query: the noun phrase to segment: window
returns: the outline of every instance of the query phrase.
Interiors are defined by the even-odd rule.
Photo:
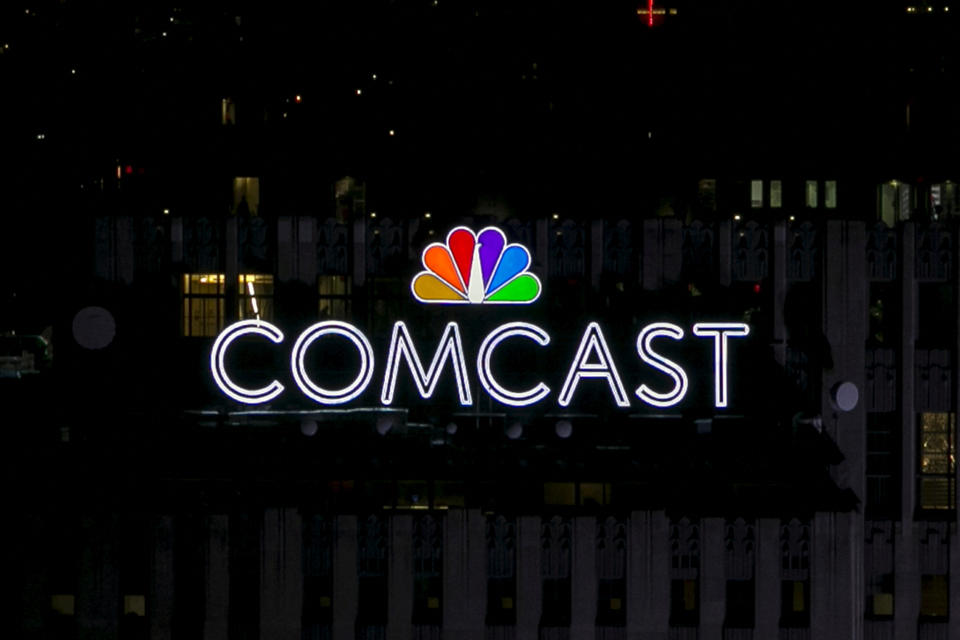
[[[740,580],[727,580],[726,587],[726,612],[724,626],[734,628],[753,628],[755,616],[755,584],[753,580]]]
[[[222,125],[232,125],[236,124],[236,106],[234,102],[231,98],[223,98],[221,101],[221,121]]]
[[[544,494],[544,503],[547,505],[569,505],[571,506],[576,504],[576,488],[574,483],[570,482],[547,482],[543,484]]]
[[[874,282],[870,284],[869,317],[869,330],[868,341],[878,346],[896,345],[899,331],[898,314],[900,300],[898,286],[894,283]]]
[[[318,280],[318,318],[322,320],[332,319],[350,321],[351,305],[351,281],[349,276],[341,275],[319,275]]]
[[[782,180],[772,180],[770,183],[770,208],[782,208]]]
[[[920,418],[920,448],[920,471],[919,478],[920,508],[934,510],[951,510],[955,508],[955,454],[956,422],[954,413],[921,413]]]
[[[241,274],[239,278],[239,319],[254,319],[273,320],[273,276],[267,275]]]
[[[594,506],[610,504],[612,485],[608,483],[599,483],[585,482],[581,483],[567,482],[545,482],[544,487],[544,505],[567,505]]]
[[[763,180],[751,180],[750,184],[751,200],[751,208],[759,208],[763,207]]]
[[[833,180],[829,180],[824,182],[825,201],[824,206],[829,209],[834,209],[837,205],[837,183]]]
[[[931,618],[944,619],[948,617],[949,613],[948,586],[948,580],[946,575],[921,575],[921,591],[920,614],[921,618]]]
[[[239,215],[257,215],[259,210],[260,198],[259,194],[260,186],[258,177],[235,177],[233,183],[233,213]]]
[[[701,179],[698,183],[698,204],[703,210],[710,211],[716,211],[717,207],[716,192],[716,179]]]
[[[598,590],[597,625],[622,627],[626,625],[626,579],[603,579],[599,581]]]
[[[225,325],[226,295],[224,274],[184,274],[182,306],[183,335],[190,337],[204,336],[209,337],[217,335]],[[237,315],[239,319],[254,319],[273,320],[273,275],[240,274],[238,278],[238,306]]]
[[[955,304],[953,285],[949,283],[925,282],[918,286],[917,345],[924,348],[938,348],[949,349],[955,342],[956,318],[948,311],[953,309]]]
[[[814,208],[818,207],[818,185],[816,180],[807,180],[805,184],[805,206],[809,208]]]
[[[516,624],[516,522],[511,518],[490,515],[487,519],[486,526],[487,571],[487,599],[486,622],[488,626],[507,626]]]
[[[867,611],[868,617],[876,619],[891,618],[894,614],[894,576],[891,572],[876,577],[868,582],[867,587],[869,593],[867,604]]]
[[[781,612],[780,627],[808,627],[810,622],[809,609],[809,580],[782,580],[781,585]]]
[[[699,626],[699,588],[698,579],[673,579],[671,583],[671,613],[669,622],[671,626]]]
[[[866,490],[867,495],[866,506],[867,514],[872,517],[894,517],[899,510],[900,467],[899,460],[901,448],[900,439],[899,414],[895,412],[877,413],[872,412],[867,415]]]
[[[183,274],[183,336],[215,336],[222,328],[224,324],[225,298],[223,274]]]
[[[897,192],[896,181],[879,185],[878,202],[878,213],[879,219],[885,223],[890,228],[894,227],[898,218],[899,198]]]

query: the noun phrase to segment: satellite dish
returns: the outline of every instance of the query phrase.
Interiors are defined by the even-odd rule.
[[[859,399],[859,392],[855,384],[848,381],[836,383],[832,388],[830,393],[833,406],[840,411],[847,412],[851,411],[857,406]]]
[[[91,306],[80,310],[74,317],[72,325],[72,332],[75,340],[81,347],[92,350],[102,349],[111,344],[116,334],[116,324],[113,316],[107,309],[97,306]]]

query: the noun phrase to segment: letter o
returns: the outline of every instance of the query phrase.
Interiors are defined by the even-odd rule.
[[[372,348],[366,336],[358,329],[349,323],[338,321],[324,321],[311,326],[300,335],[294,346],[291,357],[291,370],[296,384],[304,394],[320,404],[329,405],[343,404],[354,399],[364,391],[372,379],[374,364],[374,356]],[[346,387],[336,390],[330,390],[319,386],[310,379],[306,371],[304,362],[307,350],[315,341],[327,335],[340,335],[351,341],[360,355],[360,369],[355,379]]]

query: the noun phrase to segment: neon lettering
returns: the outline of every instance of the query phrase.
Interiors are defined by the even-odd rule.
[[[472,400],[459,330],[457,324],[453,322],[448,323],[446,327],[428,370],[425,371],[405,324],[399,321],[394,325],[387,361],[381,398],[383,405],[390,405],[393,400],[401,356],[406,359],[421,397],[426,399],[431,397],[439,380],[441,369],[448,358],[452,359],[459,397],[460,405],[467,406],[472,405]]]
[[[232,381],[225,369],[224,360],[227,349],[233,341],[245,335],[259,335],[267,338],[275,344],[279,344],[284,338],[282,331],[270,323],[258,320],[245,320],[233,324],[223,331],[216,340],[211,351],[210,362],[211,371],[215,382],[224,394],[237,401],[246,404],[260,404],[269,402],[279,396],[284,391],[284,385],[273,379],[267,386],[252,390],[241,387]]]
[[[665,393],[656,392],[645,384],[636,389],[635,394],[643,401],[653,406],[664,408],[673,406],[681,402],[688,390],[688,380],[684,369],[672,361],[654,352],[651,345],[654,338],[667,337],[677,340],[683,339],[684,333],[682,328],[669,322],[647,324],[637,337],[637,351],[642,360],[654,368],[668,375],[674,382],[673,389]]]
[[[351,324],[339,321],[325,321],[315,324],[304,331],[296,341],[291,357],[291,369],[296,383],[303,393],[320,404],[333,405],[346,403],[360,395],[368,385],[373,375],[374,357],[372,347],[364,334]],[[338,390],[324,389],[312,381],[305,370],[305,358],[307,350],[317,339],[329,335],[340,335],[350,340],[358,350],[361,360],[358,375],[348,386]]]
[[[715,405],[718,409],[727,407],[728,399],[727,367],[728,337],[744,337],[749,335],[749,325],[742,323],[698,323],[693,326],[693,334],[699,337],[714,337],[714,370],[715,392]]]
[[[606,378],[617,405],[621,407],[629,407],[630,403],[602,332],[597,322],[590,322],[583,335],[576,356],[570,368],[559,397],[558,401],[561,406],[569,406],[577,386],[582,378],[594,379],[599,378]],[[595,353],[599,362],[588,362],[591,353]]]
[[[505,388],[495,380],[490,368],[490,362],[494,351],[500,343],[510,338],[519,337],[527,338],[542,346],[548,346],[551,337],[541,328],[533,324],[522,322],[513,322],[502,325],[490,333],[484,340],[479,349],[477,361],[478,376],[481,384],[490,396],[504,404],[517,407],[529,406],[538,402],[544,398],[550,393],[550,389],[543,382],[539,382],[535,387],[522,391],[512,391]]]

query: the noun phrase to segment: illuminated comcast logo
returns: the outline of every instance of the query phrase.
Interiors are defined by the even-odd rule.
[[[537,276],[527,271],[531,263],[530,252],[521,244],[507,244],[505,234],[497,227],[486,227],[477,234],[465,227],[456,227],[448,235],[446,244],[434,242],[423,251],[422,260],[425,269],[414,278],[410,287],[414,297],[421,302],[433,304],[530,304],[541,294],[541,284]]]

